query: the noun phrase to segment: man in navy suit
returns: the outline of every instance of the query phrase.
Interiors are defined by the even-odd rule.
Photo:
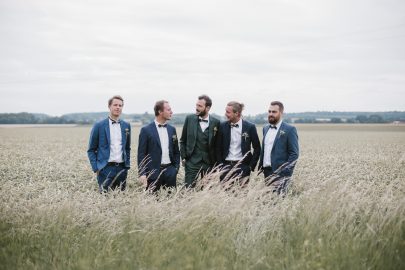
[[[263,127],[263,140],[259,166],[263,170],[265,178],[270,178],[271,182],[267,184],[274,186],[274,191],[278,193],[285,193],[299,155],[299,151],[298,136],[296,128],[286,123],[281,119],[284,111],[284,107],[282,103],[278,101],[272,101],[268,111],[268,120],[269,124]]]
[[[114,96],[108,100],[108,107],[110,111],[108,118],[96,123],[93,127],[90,135],[89,146],[87,151],[89,160],[93,171],[97,174],[97,179],[100,192],[106,192],[110,189],[114,189],[118,187],[122,190],[125,190],[126,186],[127,171],[130,167],[131,133],[131,127],[129,123],[119,119],[124,104],[122,96]]]
[[[162,187],[176,187],[176,179],[180,164],[180,154],[175,126],[167,124],[167,121],[171,119],[172,113],[171,107],[166,100],[157,101],[154,107],[155,116],[155,120],[141,129],[139,137],[138,154],[138,161],[139,179],[143,184],[146,189],[153,192],[157,191]]]
[[[243,178],[249,176],[252,171],[254,171],[260,155],[260,143],[255,125],[254,124],[242,119],[242,112],[244,108],[244,104],[234,101],[227,103],[225,116],[228,120],[220,124],[217,140],[217,158],[218,162],[224,165],[224,171],[220,177],[221,181],[234,180],[235,177]]]

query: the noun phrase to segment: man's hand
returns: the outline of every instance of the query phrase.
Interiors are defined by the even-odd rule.
[[[143,175],[139,177],[139,180],[142,184],[145,189],[147,186],[147,179],[146,175]]]
[[[184,158],[182,161],[182,165],[185,166],[185,164],[186,160]]]

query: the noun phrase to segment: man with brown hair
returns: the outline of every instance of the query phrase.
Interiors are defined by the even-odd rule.
[[[216,162],[215,148],[216,136],[219,126],[220,121],[208,114],[212,106],[212,100],[206,95],[202,95],[198,97],[196,105],[196,113],[186,117],[180,141],[180,149],[182,161],[185,168],[185,183],[186,187],[194,187],[199,176],[205,174],[209,169],[213,167]]]
[[[254,124],[242,119],[242,112],[244,108],[244,104],[236,101],[232,101],[227,104],[225,111],[225,115],[228,120],[221,123],[220,126],[217,139],[217,161],[223,165],[224,171],[220,177],[221,181],[235,180],[236,177],[240,179],[249,176],[252,171],[254,171],[260,155],[260,143],[256,128]],[[245,184],[248,180],[246,178]]]
[[[298,135],[295,127],[288,124],[282,120],[284,109],[283,104],[279,101],[272,101],[268,110],[268,118],[269,124],[263,127],[263,140],[259,166],[263,171],[265,177],[268,182],[267,184],[271,184],[274,188],[274,191],[278,193],[285,193],[291,178],[299,153]]]
[[[126,186],[127,171],[130,167],[131,133],[131,128],[130,124],[120,119],[120,117],[124,103],[121,96],[116,95],[109,99],[108,104],[109,112],[109,117],[96,123],[93,127],[90,135],[89,146],[87,151],[89,160],[93,171],[97,174],[97,179],[100,192],[106,192],[110,189],[114,189],[118,187],[122,190],[125,190]]]
[[[139,135],[138,152],[138,167],[139,179],[143,184],[146,189],[153,192],[158,191],[161,187],[176,188],[176,179],[180,164],[180,155],[177,136],[175,127],[166,123],[172,118],[172,111],[168,101],[161,100],[156,102],[154,108],[155,116],[155,120],[142,128]]]

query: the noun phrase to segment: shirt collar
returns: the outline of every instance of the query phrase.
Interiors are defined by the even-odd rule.
[[[209,122],[209,116],[210,118],[209,114],[205,119],[199,116],[198,119],[207,120],[208,120],[208,124]]]
[[[276,124],[277,130],[279,130],[281,125],[283,121],[281,118],[280,121]]]
[[[118,123],[119,125],[120,123],[120,119],[116,120],[111,119],[113,118],[108,117],[110,126],[112,124]]]
[[[228,122],[230,126],[237,125],[238,125],[238,128],[241,128],[242,124],[242,118],[239,119],[241,120],[237,121],[239,122],[233,123],[229,121]]]
[[[158,125],[165,125],[166,124],[167,126],[167,122],[166,122],[162,124],[161,124],[155,120],[154,121],[154,122],[157,128],[160,126]]]

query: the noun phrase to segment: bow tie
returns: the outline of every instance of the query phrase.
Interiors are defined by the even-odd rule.
[[[208,123],[208,120],[207,119],[203,119],[199,118],[199,122],[203,122]]]
[[[230,124],[231,128],[235,127],[238,128],[239,126],[239,124]]]
[[[114,120],[110,118],[110,119],[113,125],[114,124],[118,124],[121,122],[119,120],[117,121]]]
[[[164,127],[168,126],[166,125],[168,124],[158,124],[158,126],[159,128]]]
[[[275,125],[270,125],[270,129],[274,129],[277,130],[277,126]]]

